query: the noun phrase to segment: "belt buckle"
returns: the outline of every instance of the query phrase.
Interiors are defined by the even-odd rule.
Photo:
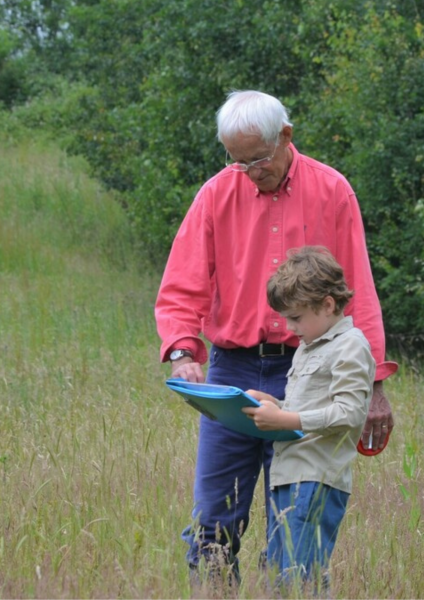
[[[279,353],[267,354],[264,353],[264,345],[266,345],[266,343],[260,343],[259,346],[259,353],[260,357],[273,356],[278,356],[285,355],[285,346],[284,344],[280,344],[280,351]]]

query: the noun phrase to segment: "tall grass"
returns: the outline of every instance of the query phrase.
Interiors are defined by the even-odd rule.
[[[169,367],[160,365],[152,310],[159,277],[141,272],[132,244],[131,231],[124,214],[113,198],[86,176],[84,166],[45,144],[22,143],[0,148],[0,428],[0,597],[10,598],[189,598],[190,590],[180,533],[188,522],[191,509],[198,416],[164,386]],[[423,499],[422,451],[423,447],[423,418],[419,403],[422,393],[422,378],[403,365],[400,373],[386,384],[398,423],[386,451],[375,459],[359,457],[355,469],[355,488],[333,561],[334,596],[340,598],[424,598]],[[252,524],[245,536],[240,556],[243,580],[238,594],[242,598],[267,598],[266,586],[257,569],[258,556],[264,545],[263,483],[259,483],[252,512]]]

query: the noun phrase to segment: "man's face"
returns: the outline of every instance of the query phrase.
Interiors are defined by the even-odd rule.
[[[268,163],[259,167],[255,166],[251,166],[245,174],[253,181],[260,191],[267,192],[276,190],[286,175],[290,166],[292,159],[292,154],[288,147],[291,139],[291,127],[285,127],[281,133],[277,142],[265,143],[259,135],[245,135],[240,133],[232,139],[224,139],[224,145],[232,160],[236,162],[247,164],[260,160],[264,158],[273,156],[272,160]]]

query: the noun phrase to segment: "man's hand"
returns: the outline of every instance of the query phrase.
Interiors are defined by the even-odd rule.
[[[386,436],[390,434],[394,426],[394,422],[391,409],[390,404],[384,393],[382,382],[375,382],[374,387],[373,394],[367,418],[362,435],[362,442],[365,448],[369,448],[370,435],[372,438],[372,447],[374,450],[384,447]]]
[[[182,378],[188,381],[193,382],[201,383],[205,381],[205,379],[200,363],[194,362],[191,358],[187,356],[175,361],[171,361],[172,374],[170,375],[174,378]]]

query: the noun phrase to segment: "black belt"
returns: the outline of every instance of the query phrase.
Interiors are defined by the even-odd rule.
[[[262,357],[269,356],[273,356],[286,355],[291,356],[295,353],[296,349],[295,347],[284,345],[286,344],[280,344],[262,343],[255,346],[249,347],[240,347],[233,349],[234,352],[250,354],[257,355]]]

